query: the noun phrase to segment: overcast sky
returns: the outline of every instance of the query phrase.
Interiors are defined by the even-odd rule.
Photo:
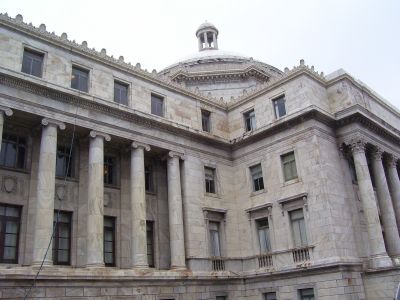
[[[264,0],[203,0],[199,1],[181,0],[106,1],[72,0],[66,1],[44,0],[0,0],[0,12],[5,12],[14,17],[19,13],[23,15],[24,21],[37,26],[45,22],[48,31],[59,34],[66,32],[69,38],[78,42],[87,41],[89,46],[97,49],[106,48],[108,53],[118,57],[122,55],[133,64],[140,62],[143,68],[160,70],[179,59],[198,51],[195,32],[199,25],[206,20],[212,22],[219,30],[219,49],[237,52],[265,62],[281,69],[298,65],[300,59],[326,74],[342,68],[364,82],[398,108],[400,108],[400,0],[291,0],[268,1]]]

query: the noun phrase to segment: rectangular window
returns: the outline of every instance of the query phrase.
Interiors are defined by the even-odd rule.
[[[273,100],[273,104],[275,113],[275,117],[278,119],[286,115],[285,97],[284,95],[282,96],[277,98]]]
[[[84,92],[88,92],[89,75],[89,71],[75,66],[72,67],[71,87],[71,88],[79,90]]]
[[[250,171],[252,179],[253,185],[253,191],[257,191],[265,189],[264,188],[264,186],[263,177],[261,164],[260,164],[250,167]]]
[[[299,292],[300,300],[313,300],[315,299],[314,292],[313,288],[306,288],[308,289],[303,289],[299,290]]]
[[[121,83],[117,81],[114,81],[114,101],[117,103],[125,105],[128,105],[128,88],[129,86],[127,84]]]
[[[104,262],[106,266],[115,266],[115,218],[113,217],[104,216]]]
[[[115,158],[111,156],[104,156],[104,183],[107,184],[112,185],[116,185],[116,171]]]
[[[206,193],[214,193],[216,192],[215,185],[215,169],[207,167],[204,168],[205,174],[205,183]]]
[[[18,263],[18,247],[19,243],[20,219],[20,208],[15,206],[10,206],[1,204],[0,207],[0,263]]]
[[[27,49],[24,49],[22,65],[22,67],[21,71],[24,73],[32,75],[38,77],[42,77],[42,67],[44,55],[41,53]]]
[[[155,267],[155,260],[154,241],[154,222],[152,221],[146,221],[147,242],[147,255],[148,263],[149,267]]]
[[[289,212],[292,229],[294,245],[296,247],[302,247],[308,245],[307,237],[304,218],[303,209],[298,209]]]
[[[151,94],[151,113],[162,117],[164,116],[164,98],[160,96],[153,94]]]
[[[245,130],[248,131],[254,130],[256,127],[256,122],[254,109],[243,114],[245,123]]]
[[[14,168],[18,168],[22,169],[25,168],[26,147],[26,139],[22,137],[15,135],[3,133],[2,142],[0,156],[0,165],[7,167]]]
[[[290,152],[281,156],[282,165],[283,169],[283,173],[285,181],[289,181],[297,178],[298,177],[295,158],[294,152]]]
[[[69,265],[70,263],[71,234],[71,213],[67,212],[59,211],[54,211],[54,225],[55,230],[53,240],[53,264],[58,265]]]
[[[264,296],[263,300],[277,300],[276,293],[277,292],[269,292],[262,295]]]
[[[256,221],[258,234],[260,247],[260,253],[262,254],[271,252],[271,246],[269,229],[268,218],[264,218]]]
[[[220,229],[219,231],[220,226],[219,222],[211,222],[210,220],[209,225],[210,239],[210,243],[211,253],[210,253],[212,257],[219,257],[221,256],[220,241]]]
[[[206,132],[210,132],[211,130],[210,116],[211,114],[210,112],[205,110],[201,110],[202,124],[202,130]]]
[[[153,174],[153,170],[151,165],[146,165],[145,168],[145,191],[148,192],[154,192]]]
[[[73,175],[72,171],[74,159],[73,150],[71,152],[71,148],[66,146],[59,145],[57,146],[56,167],[56,176],[59,177],[72,177]]]

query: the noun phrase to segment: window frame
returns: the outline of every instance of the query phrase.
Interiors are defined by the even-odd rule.
[[[151,93],[151,100],[150,111],[152,115],[155,115],[159,117],[165,117],[165,109],[166,105],[165,101],[165,96],[163,96],[159,94],[155,93]],[[156,113],[157,112],[153,110],[153,99],[156,100],[160,100],[161,104],[161,112],[160,114]]]
[[[208,224],[209,237],[210,249],[210,256],[213,257],[218,257],[218,258],[222,257],[221,238],[221,223],[220,221],[210,220]],[[217,249],[214,247],[215,243],[213,243],[214,239],[213,240],[214,236],[212,233],[212,232],[216,232],[217,233],[218,241],[218,247]],[[217,227],[217,230],[214,230],[211,228],[214,223]],[[219,255],[215,255],[216,253],[217,251]]]
[[[148,193],[153,194],[156,192],[155,188],[154,171],[154,164],[152,163],[146,163],[145,161],[144,173],[145,171],[145,192]]]
[[[298,299],[301,300],[308,300],[312,299],[313,300],[317,299],[316,297],[316,293],[314,287],[305,287],[297,290],[298,292]],[[312,296],[310,295],[302,295],[303,291],[307,291],[308,290],[312,290]],[[309,297],[311,296],[312,298]],[[305,298],[306,297],[308,298]]]
[[[103,169],[104,167],[104,176],[103,181],[105,186],[118,186],[118,178],[117,174],[118,170],[117,157],[113,155],[105,153],[104,156]],[[107,175],[109,174],[109,169],[111,166],[111,175]],[[107,160],[113,160],[112,164]],[[110,177],[111,178],[111,182],[109,182]]]
[[[52,244],[52,255],[53,265],[71,265],[71,257],[72,253],[71,249],[72,243],[72,212],[68,211],[60,210],[56,210],[55,208],[54,213],[53,226],[54,230],[54,234]],[[59,229],[60,224],[68,224],[68,230],[69,234],[68,243],[68,261],[66,262],[60,262],[58,259],[58,253],[56,256],[56,254],[60,249],[58,245],[59,245]],[[56,225],[56,218],[59,211],[59,215],[64,214],[68,217],[69,221],[68,223],[62,222],[60,222],[60,217]],[[64,250],[66,249],[62,249],[60,250]]]
[[[73,142],[71,151],[70,149],[71,145],[66,145],[62,143],[58,143],[57,145],[56,154],[56,167],[55,174],[56,178],[75,178],[75,154],[76,150]],[[59,174],[57,170],[58,170],[58,166],[57,162],[59,161],[59,154],[63,154],[64,163],[63,174]],[[63,147],[65,151],[59,151],[59,147]],[[71,153],[71,155],[69,163],[68,162],[69,153]],[[67,170],[65,169],[68,165],[69,169]],[[70,150],[70,151],[66,151],[66,150]]]
[[[155,268],[156,264],[156,258],[155,235],[155,222],[152,220],[146,220],[146,238],[147,252],[147,256],[148,266],[151,268]],[[151,237],[150,235],[151,243],[151,253],[149,253],[149,232],[151,232]],[[151,265],[149,258],[149,254],[152,258],[152,263]],[[148,229],[151,228],[151,230]]]
[[[215,167],[208,166],[204,166],[204,183],[205,193],[208,194],[213,195],[217,195],[217,172]],[[207,170],[212,172],[212,179],[211,181],[208,177],[207,179]]]
[[[211,133],[211,124],[212,126],[211,119],[211,112],[207,110],[203,109],[201,109],[201,121],[202,127],[201,127],[203,132],[206,132]],[[206,123],[205,121],[206,119]]]
[[[130,84],[117,79],[114,79],[114,91],[113,100],[114,102],[122,105],[129,106],[129,94]],[[125,98],[126,103],[122,102],[124,101],[120,99],[117,99],[117,95],[116,93],[117,85],[126,89],[126,100]],[[121,93],[118,94],[121,96]]]
[[[3,167],[13,169],[24,170],[27,168],[28,146],[28,139],[26,136],[15,134],[14,133],[5,131],[6,132],[3,132],[1,149],[0,154],[0,166]],[[16,145],[15,146],[16,150],[13,164],[12,166],[6,165],[7,159],[7,152],[6,152],[10,144]],[[24,148],[24,152],[23,156],[22,167],[19,166],[20,162],[20,154],[21,148]],[[4,152],[4,163],[3,165],[1,153],[2,154],[3,154]],[[10,137],[16,138],[15,142],[10,139]],[[24,143],[19,142],[22,138],[24,141]],[[8,142],[7,145],[2,145]]]
[[[256,230],[257,232],[257,237],[259,248],[259,252],[260,254],[264,254],[271,253],[272,251],[271,229],[269,217],[267,216],[264,217],[255,219]],[[266,247],[266,251],[263,251],[260,236],[260,229],[264,231],[265,231],[266,228],[268,233],[267,235],[268,237],[268,241]],[[260,226],[260,224],[262,221],[266,221],[267,222],[267,226]]]
[[[79,65],[73,63],[72,65],[71,72],[71,82],[70,87],[75,90],[86,93],[89,93],[90,87],[90,80],[91,76],[90,75],[91,71],[89,68]],[[78,71],[82,73],[86,73],[87,75],[86,89],[80,89],[81,85],[78,78],[78,86],[76,87],[73,86],[73,76],[77,76],[74,74],[74,70]]]
[[[262,296],[262,300],[275,300],[279,299],[277,297],[277,292],[275,291],[269,291],[267,292],[263,292]],[[270,299],[266,298],[269,296],[267,295],[271,295],[275,297],[274,299]]]
[[[256,164],[248,166],[250,176],[251,184],[251,189],[252,193],[257,193],[261,192],[265,190],[264,174],[262,164],[261,162]],[[253,171],[258,167],[261,169],[257,173]],[[255,178],[255,175],[261,172],[261,177],[259,177]],[[258,183],[257,184],[259,188],[257,190],[256,181],[255,183],[256,179]],[[261,179],[262,184],[262,188],[259,181]]]
[[[103,249],[104,265],[107,267],[115,267],[116,265],[116,218],[117,217],[104,215],[104,219],[103,226],[104,227],[103,234]],[[106,241],[105,234],[106,236],[106,232],[111,232],[112,234],[112,263],[106,263],[106,253],[111,253],[108,251],[106,251],[105,243],[110,241]],[[112,224],[112,226],[106,226],[106,219],[110,220]]]
[[[290,224],[290,228],[292,235],[293,248],[301,248],[306,247],[310,245],[309,240],[304,210],[301,206],[301,208],[291,209],[293,210],[288,211],[289,220]],[[294,223],[298,224],[300,224],[302,219],[303,229],[303,231],[305,236],[305,240],[303,239],[302,232],[299,225],[299,243],[297,243]],[[299,218],[293,219],[292,215],[300,210],[302,214],[302,218]]]
[[[286,116],[287,115],[286,98],[285,94],[282,94],[273,98],[272,97],[273,112],[274,110],[275,119],[278,120]],[[285,111],[284,114],[281,115],[279,111],[278,101],[281,101],[279,100],[283,100],[283,106]]]
[[[20,237],[21,233],[22,213],[22,207],[17,205],[12,205],[1,203],[0,207],[4,207],[4,211],[5,211],[4,215],[0,215],[1,224],[0,241],[0,263],[5,264],[18,264],[19,258]],[[6,245],[6,236],[7,232],[6,230],[8,221],[10,222],[14,222],[17,224],[16,241],[15,251],[15,259],[4,259],[4,251],[6,247],[12,247]],[[7,208],[13,208],[18,210],[18,217],[12,216],[6,216]]]
[[[252,108],[248,110],[244,112],[243,111],[244,126],[245,132],[249,132],[253,131],[257,128],[255,111],[254,108]]]
[[[21,72],[28,75],[37,77],[38,78],[43,78],[44,70],[45,52],[39,50],[33,49],[30,47],[24,46],[23,50],[21,66]],[[35,55],[39,57],[41,57],[40,68],[40,74],[33,74],[32,69],[32,62],[30,65],[30,72],[25,72],[24,69],[24,63],[25,53],[29,53],[29,55]]]
[[[285,183],[292,182],[298,180],[299,180],[299,174],[297,164],[296,155],[295,150],[290,150],[292,151],[288,151],[280,155],[280,161],[281,165],[283,182]],[[293,176],[289,178],[286,177],[285,166],[290,163],[294,164],[294,165],[296,172],[296,176]],[[293,156],[293,160],[285,162],[284,163],[284,158],[292,154]]]

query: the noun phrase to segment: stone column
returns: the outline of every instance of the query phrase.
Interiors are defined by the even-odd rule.
[[[37,184],[36,201],[33,234],[33,244],[32,265],[41,265],[43,260],[43,265],[52,265],[52,258],[51,245],[46,257],[45,254],[51,238],[53,230],[54,203],[55,191],[55,176],[56,162],[57,140],[57,126],[61,130],[65,130],[65,124],[55,120],[44,118],[41,122],[43,126],[42,131],[38,169]]]
[[[397,171],[396,165],[398,158],[392,155],[390,155],[387,162],[388,177],[390,189],[391,190],[392,200],[396,218],[398,231],[399,230],[400,232],[400,180]]]
[[[372,268],[387,267],[392,266],[392,263],[386,252],[382,231],[380,223],[377,204],[375,198],[367,161],[365,153],[365,142],[361,140],[357,140],[351,143],[351,148],[353,155],[357,178],[358,185],[361,199],[368,232],[369,244],[369,255],[370,265]]]
[[[383,152],[380,148],[376,148],[373,153],[372,167],[376,184],[378,198],[384,233],[387,249],[388,254],[392,256],[400,256],[400,239],[397,227],[396,220],[389,189],[386,179],[385,173],[382,161],[382,156]]]
[[[168,197],[169,219],[170,242],[171,254],[171,269],[186,269],[184,238],[183,215],[180,174],[180,158],[183,158],[183,154],[171,151],[168,154],[167,164],[168,186]]]
[[[204,32],[203,34],[205,43],[205,47],[206,49],[209,48],[207,37],[207,32]]]
[[[0,150],[1,152],[2,137],[3,133],[4,119],[4,115],[8,116],[12,116],[13,112],[11,109],[1,106],[0,107]]]
[[[104,216],[103,212],[104,208],[104,140],[109,141],[112,139],[109,135],[95,131],[91,131],[90,134],[89,155],[88,164],[88,204],[87,227],[87,240],[86,267],[100,267],[104,266],[103,244]]]
[[[216,33],[214,31],[213,36],[214,49],[218,49],[218,45]]]
[[[131,193],[130,197],[132,218],[132,262],[134,268],[148,268],[147,253],[147,242],[146,219],[146,204],[145,181],[144,152],[144,150],[149,151],[151,146],[142,143],[134,142],[131,145],[132,148],[131,153],[131,162],[130,185]]]

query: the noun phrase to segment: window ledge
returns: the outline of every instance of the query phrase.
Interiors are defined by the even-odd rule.
[[[205,192],[205,196],[207,197],[216,198],[221,198],[221,196],[219,194],[215,193],[211,193]]]
[[[30,174],[30,170],[17,168],[10,167],[4,166],[0,166],[0,169],[3,170],[11,171],[15,172],[20,173]]]
[[[301,182],[303,181],[298,177],[284,182],[283,183],[281,186],[282,187],[287,186]]]
[[[267,191],[266,189],[262,189],[257,191],[253,191],[250,193],[250,197],[258,196],[259,195],[267,192]]]

